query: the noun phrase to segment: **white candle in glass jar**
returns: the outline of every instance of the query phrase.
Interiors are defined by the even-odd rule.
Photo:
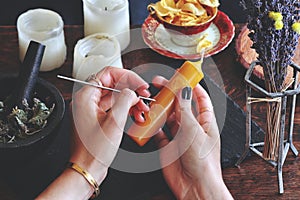
[[[17,25],[19,45],[19,52],[20,60],[23,61],[26,52],[30,41],[33,40],[41,43],[46,46],[40,69],[40,71],[50,71],[54,69],[59,68],[65,61],[67,52],[64,35],[64,29],[63,31],[64,24],[62,19],[60,15],[52,10],[38,8],[29,10],[20,15],[17,20]]]
[[[83,0],[84,26],[84,32],[85,36],[96,33],[107,33],[116,37],[120,43],[121,51],[125,49],[129,45],[130,39],[130,28],[129,11],[128,0]]]
[[[72,76],[77,79],[82,80],[86,80],[90,75],[98,72],[107,66],[111,66],[116,67],[123,68],[121,56],[120,46],[118,40],[114,36],[110,36],[106,34],[102,33],[97,33],[88,36],[78,41],[75,46],[74,51],[73,71]]]

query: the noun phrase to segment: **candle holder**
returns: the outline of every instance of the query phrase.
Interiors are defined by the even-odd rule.
[[[238,167],[241,163],[247,156],[250,150],[262,158],[270,164],[275,167],[277,167],[278,185],[279,193],[282,194],[284,193],[282,169],[285,160],[289,149],[292,151],[295,156],[298,156],[298,152],[293,143],[293,137],[294,117],[296,102],[296,97],[300,90],[300,84],[298,84],[298,74],[300,70],[300,67],[294,63],[291,64],[291,68],[293,69],[293,77],[294,81],[292,84],[291,89],[288,89],[282,92],[273,93],[267,92],[264,88],[260,86],[251,79],[252,74],[255,66],[261,64],[257,61],[251,62],[251,64],[245,75],[246,89],[246,98],[247,102],[246,107],[246,137],[245,148],[243,153],[235,165]],[[262,95],[266,98],[273,100],[277,98],[281,102],[280,123],[279,138],[278,159],[275,161],[266,159],[263,154],[259,148],[264,146],[266,142],[254,142],[252,138],[251,130],[252,118],[252,102],[248,101],[253,97],[252,89]],[[289,117],[286,123],[287,106],[289,106]],[[291,97],[291,101],[290,105],[287,105],[287,99]],[[287,127],[287,133],[285,137],[285,128]]]

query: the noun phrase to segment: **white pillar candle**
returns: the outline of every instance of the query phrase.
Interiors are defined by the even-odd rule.
[[[94,74],[98,72],[102,69],[107,66],[112,66],[116,67],[123,68],[121,56],[120,46],[117,39],[113,36],[108,35],[103,33],[97,33],[88,36],[78,41],[75,46],[74,51],[73,71],[72,76],[77,79],[81,80],[85,80],[90,76],[88,75]]]
[[[85,36],[96,33],[107,33],[116,37],[120,43],[121,51],[125,49],[129,45],[130,39],[130,32],[129,11],[128,0],[83,0],[84,26],[84,32]]]
[[[17,20],[17,25],[19,45],[19,56],[21,61],[23,61],[26,52],[30,41],[33,40],[41,43],[46,46],[40,69],[40,71],[50,71],[59,67],[65,62],[67,51],[65,41],[63,28],[64,26],[63,20],[59,14],[51,10],[43,9],[38,8],[29,10],[20,15]]]

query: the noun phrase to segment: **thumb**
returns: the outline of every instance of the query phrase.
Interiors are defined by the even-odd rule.
[[[191,103],[192,95],[192,91],[191,87],[184,87],[178,94],[177,98],[178,102],[176,106],[176,117],[177,119],[183,127],[182,128],[191,123],[191,119],[195,118],[192,112]]]
[[[181,94],[178,95],[182,95],[177,99],[179,99],[179,103],[181,108],[186,109],[191,109],[191,103],[192,95],[192,91],[191,87],[186,87],[181,90]]]
[[[198,131],[199,127],[200,127],[192,111],[192,101],[191,103],[192,95],[192,91],[191,87],[186,87],[182,89],[177,98],[178,102],[176,105],[176,118],[179,123],[180,121],[180,126],[177,137],[184,143],[181,144],[187,144],[187,147],[194,140],[195,136]]]

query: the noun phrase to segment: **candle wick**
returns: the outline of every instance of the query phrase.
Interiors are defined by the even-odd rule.
[[[107,7],[105,7],[105,11],[107,11]]]

